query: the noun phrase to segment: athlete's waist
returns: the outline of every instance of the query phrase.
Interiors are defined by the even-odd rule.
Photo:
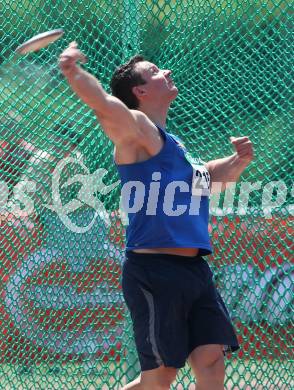
[[[158,239],[153,234],[153,236],[138,237],[137,236],[138,240],[133,240],[131,237],[127,236],[126,251],[136,251],[133,253],[150,253],[167,254],[185,256],[195,256],[199,255],[203,256],[208,255],[212,253],[212,248],[209,240],[196,240],[190,239],[186,240],[185,237],[181,239],[175,239],[168,237],[165,240],[162,236],[162,240]]]
[[[190,257],[194,257],[198,255],[199,253],[199,248],[140,248],[138,249],[133,249],[132,252],[142,254],[161,254],[174,255]]]
[[[188,256],[176,254],[158,253],[140,253],[132,251],[126,251],[126,259],[131,260],[129,261],[141,262],[142,260],[143,264],[146,260],[147,264],[150,260],[164,260],[173,261],[177,262],[182,261],[188,264],[189,263],[202,260],[205,261],[202,256],[198,254],[194,256]]]

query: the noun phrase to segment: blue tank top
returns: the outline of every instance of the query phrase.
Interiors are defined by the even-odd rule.
[[[206,255],[212,252],[208,230],[210,176],[202,161],[191,157],[179,139],[163,130],[157,126],[165,142],[159,153],[145,161],[129,164],[116,164],[121,179],[122,189],[122,206],[128,217],[129,223],[126,230],[127,244],[125,249],[129,250],[143,248],[199,248],[199,255]]]

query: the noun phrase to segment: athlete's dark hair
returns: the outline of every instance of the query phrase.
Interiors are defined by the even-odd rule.
[[[145,84],[146,82],[135,68],[136,64],[139,62],[145,61],[144,57],[140,55],[137,55],[133,57],[126,63],[117,68],[114,73],[111,80],[110,85],[112,92],[112,94],[118,98],[127,105],[128,108],[133,109],[138,108],[139,104],[137,97],[133,94],[132,89],[134,86],[141,85]]]

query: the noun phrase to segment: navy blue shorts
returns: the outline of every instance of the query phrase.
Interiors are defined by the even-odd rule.
[[[142,371],[153,369],[163,365],[168,367],[183,368],[190,353],[198,346],[209,344],[219,344],[224,346],[224,351],[234,351],[240,348],[227,310],[220,295],[214,285],[210,268],[206,261],[201,257],[188,258],[183,256],[159,254],[140,254],[128,251],[123,265],[122,282],[123,294],[131,315],[136,346]]]

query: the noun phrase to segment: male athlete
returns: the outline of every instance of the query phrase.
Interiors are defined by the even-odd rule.
[[[235,182],[253,158],[252,144],[247,137],[231,139],[236,152],[231,156],[204,164],[201,160],[191,159],[180,142],[173,136],[165,131],[167,115],[170,106],[177,96],[178,90],[171,78],[171,71],[160,69],[140,56],[135,56],[126,64],[117,69],[111,80],[112,95],[108,94],[96,79],[77,65],[77,61],[85,59],[74,41],[60,56],[60,67],[72,88],[87,105],[93,109],[102,128],[115,145],[114,157],[123,186],[131,182],[140,184],[138,193],[129,192],[129,199],[124,199],[129,210],[129,225],[127,231],[127,246],[122,283],[124,296],[132,318],[136,345],[142,372],[139,378],[125,386],[122,390],[168,390],[175,379],[178,369],[184,366],[187,359],[197,378],[197,390],[220,390],[224,388],[224,352],[238,350],[238,343],[228,313],[212,281],[212,274],[208,265],[202,256],[212,253],[208,233],[208,192],[212,183],[219,182],[224,189],[226,182]],[[142,188],[146,189],[142,207],[134,211],[134,205],[142,193]]]

